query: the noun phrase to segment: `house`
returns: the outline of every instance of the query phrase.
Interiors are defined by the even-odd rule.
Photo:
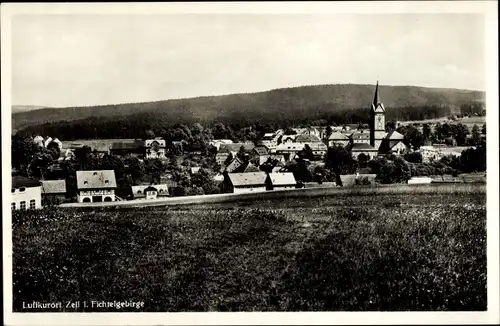
[[[43,141],[43,147],[47,148],[46,147],[54,140],[49,136],[48,136],[44,138]]]
[[[276,154],[285,156],[284,157],[286,161],[290,160],[294,158],[295,158],[296,154],[304,149],[305,145],[306,144],[300,143],[280,143],[276,148]]]
[[[253,172],[249,173],[224,173],[224,180],[222,184],[222,189],[224,193],[241,193],[262,192],[266,192],[266,180],[267,176],[265,172]]]
[[[215,158],[216,159],[216,163],[221,166],[224,165],[224,164],[228,158],[231,154],[229,151],[218,151]]]
[[[42,207],[41,198],[41,183],[35,180],[21,176],[12,176],[11,197],[11,209],[14,210],[39,209]]]
[[[412,177],[412,178],[408,180],[408,184],[429,184],[432,182],[432,178],[430,177]]]
[[[168,188],[169,188],[167,184],[154,184],[152,185],[144,185],[132,186],[132,194],[135,199],[147,199],[145,200],[157,199],[158,197],[162,197],[169,196],[169,192]]]
[[[231,173],[238,168],[244,164],[244,163],[240,158],[236,157],[225,167],[225,171],[229,173]]]
[[[193,174],[195,174],[199,172],[201,167],[191,167],[190,169],[190,173]]]
[[[62,150],[63,145],[61,141],[57,138],[54,138],[51,142],[56,144],[60,151]]]
[[[276,190],[295,189],[297,185],[294,175],[290,172],[284,172],[282,173],[268,173],[266,180],[266,190]]]
[[[36,143],[39,146],[43,147],[44,138],[42,136],[38,135],[36,136],[35,136],[33,140],[35,144]]]
[[[348,144],[347,150],[350,151],[353,158],[358,159],[360,154],[365,154],[368,158],[369,161],[378,155],[378,150],[372,146],[368,143],[353,143],[349,145]]]
[[[112,143],[109,149],[109,152],[114,155],[117,155],[124,156],[128,154],[134,155],[144,155],[144,144],[142,141],[136,140],[124,140],[120,141],[117,141]]]
[[[396,155],[400,155],[405,154],[408,150],[407,146],[403,142],[405,136],[396,131],[392,131],[387,133],[380,143],[378,150],[382,154],[389,154],[391,153]]]
[[[344,133],[337,131],[335,132],[333,132],[328,138],[328,145],[329,147],[333,147],[335,145],[340,145],[344,147],[345,147],[350,144],[350,140],[349,136]]]
[[[156,139],[148,139],[144,141],[145,152],[146,154],[146,158],[151,159],[153,159],[157,158],[161,159],[165,158],[166,146],[166,142],[164,139],[158,138],[154,138]]]
[[[264,146],[256,146],[252,151],[251,155],[260,156],[264,156],[269,154],[269,153],[268,149]]]
[[[268,160],[282,162],[286,162],[286,161],[283,155],[270,154],[268,155],[260,156],[258,159],[258,164],[259,166],[262,165],[268,161]]]
[[[364,130],[358,130],[351,135],[352,142],[356,144],[357,143],[363,143],[370,144],[370,133]]]
[[[223,144],[232,144],[233,142],[232,140],[226,139],[217,139],[209,142],[210,145],[214,146],[217,150],[217,152],[220,148],[220,145]]]
[[[60,156],[58,159],[59,162],[63,161],[70,160],[75,157],[74,150],[72,149],[65,149],[67,150],[63,150],[60,152]]]
[[[99,170],[97,171],[76,171],[77,187],[77,199],[79,203],[88,202],[116,201],[115,190],[117,187],[114,170]]]
[[[54,204],[60,203],[65,200],[66,194],[66,180],[42,180],[41,182],[42,198],[44,202],[49,203],[56,203]]]

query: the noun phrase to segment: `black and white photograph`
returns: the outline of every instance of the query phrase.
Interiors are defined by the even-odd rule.
[[[2,4],[2,155],[4,298],[6,325],[179,324],[416,323],[439,322],[500,323],[498,309],[498,34],[497,3],[493,1],[440,1],[332,2],[179,3]]]

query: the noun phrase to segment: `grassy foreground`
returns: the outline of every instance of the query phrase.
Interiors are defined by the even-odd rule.
[[[23,311],[23,302],[78,300],[121,300],[144,301],[143,311],[341,311],[381,310],[387,311],[422,310],[486,310],[486,223],[485,192],[470,194],[446,194],[342,196],[236,203],[226,203],[185,207],[90,211],[65,209],[15,213],[13,217],[13,298],[14,311]]]

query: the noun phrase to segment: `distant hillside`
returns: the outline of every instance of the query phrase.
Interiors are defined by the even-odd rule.
[[[48,108],[44,106],[28,105],[12,105],[11,108],[13,114],[15,113],[31,111],[45,108]]]
[[[94,124],[124,121],[132,122],[142,120],[157,125],[172,125],[178,123],[187,124],[197,122],[204,124],[220,122],[243,125],[259,122],[276,123],[288,119],[295,121],[336,118],[344,120],[336,123],[352,123],[359,119],[366,120],[366,111],[373,99],[375,85],[342,84],[340,85],[320,85],[278,89],[256,93],[191,98],[142,103],[133,103],[85,107],[47,108],[13,114],[13,128],[17,129],[44,124],[45,129],[55,123],[65,121],[65,124],[75,121],[83,123],[91,120]],[[433,113],[433,117],[459,112],[461,106],[468,103],[484,102],[485,93],[477,91],[406,86],[380,86],[380,97],[388,111],[389,118],[404,120],[416,118],[407,114],[413,108],[419,108],[436,107],[443,112]],[[36,131],[36,127],[28,129]]]

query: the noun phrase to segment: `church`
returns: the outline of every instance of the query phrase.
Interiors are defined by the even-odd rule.
[[[358,130],[351,134],[351,141],[347,148],[351,153],[354,158],[358,158],[363,153],[368,159],[372,159],[377,156],[381,155],[390,154],[400,155],[405,153],[407,150],[407,146],[403,143],[404,137],[403,135],[394,130],[387,132],[385,125],[385,115],[386,111],[384,106],[379,97],[379,85],[377,80],[373,102],[370,107],[370,116],[369,131],[362,130]]]

